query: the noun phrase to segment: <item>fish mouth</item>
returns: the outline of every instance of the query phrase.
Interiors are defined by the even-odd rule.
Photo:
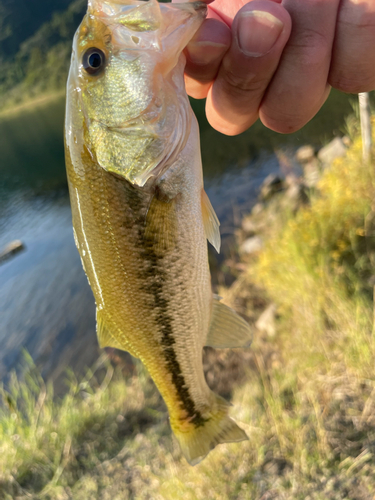
[[[92,16],[97,16],[110,24],[115,24],[117,20],[122,24],[128,25],[133,31],[156,31],[160,26],[160,16],[169,11],[180,11],[192,15],[194,11],[203,19],[207,13],[207,5],[203,0],[189,1],[185,1],[178,0],[174,3],[161,3],[157,0],[89,0],[88,5],[88,11]],[[139,13],[134,17],[135,12]]]
[[[202,14],[207,12],[207,5],[205,2],[198,0],[199,1],[190,2],[182,1],[184,2],[178,1],[176,1],[173,5],[174,8],[186,9],[187,7],[189,8],[193,7],[194,11],[201,12]]]

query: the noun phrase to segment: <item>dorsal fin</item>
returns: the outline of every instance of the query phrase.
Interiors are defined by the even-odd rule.
[[[220,223],[217,216],[207,195],[203,188],[202,190],[201,198],[202,212],[203,222],[207,239],[211,243],[218,253],[220,253],[221,240],[219,227]]]
[[[207,337],[206,346],[218,348],[224,348],[247,347],[251,345],[253,334],[252,330],[249,324],[232,309],[221,302],[217,296],[214,296],[213,301],[213,305],[212,318],[209,332]]]

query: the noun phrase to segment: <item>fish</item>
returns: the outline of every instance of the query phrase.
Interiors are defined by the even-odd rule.
[[[207,8],[204,2],[160,3],[155,0],[89,0],[87,12],[74,37],[70,70],[67,85],[65,129],[65,153],[75,242],[96,301],[97,334],[100,347],[111,347],[127,351],[144,364],[166,403],[173,432],[187,461],[194,465],[203,459],[218,443],[245,441],[247,435],[228,414],[229,403],[211,390],[205,381],[202,358],[204,345],[217,348],[248,347],[252,339],[252,329],[247,322],[212,293],[207,240],[219,251],[220,247],[219,221],[204,189],[198,123],[189,103],[184,84],[185,48],[205,18]]]

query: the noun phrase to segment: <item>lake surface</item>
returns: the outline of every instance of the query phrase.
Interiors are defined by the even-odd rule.
[[[0,379],[6,379],[10,371],[22,364],[23,348],[29,352],[45,377],[62,383],[64,370],[69,366],[79,373],[95,361],[99,353],[95,330],[95,305],[74,244],[63,154],[63,132],[64,100],[59,99],[46,105],[26,110],[21,114],[1,118],[0,126],[0,249],[13,240],[18,239],[24,242],[26,250],[0,265]],[[300,132],[287,136],[274,133],[257,123],[248,131],[236,137],[226,137],[212,130],[205,119],[203,101],[194,101],[193,106],[200,122],[205,184],[206,190],[221,221],[222,236],[230,238],[244,213],[250,210],[255,201],[260,184],[269,173],[281,171],[277,153],[281,151],[291,159],[289,168],[293,168],[293,156],[295,149],[304,144],[319,145],[344,132],[345,118],[352,110],[349,97],[334,91],[320,113]]]

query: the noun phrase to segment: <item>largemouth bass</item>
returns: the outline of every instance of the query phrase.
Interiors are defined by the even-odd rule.
[[[246,435],[228,415],[228,403],[209,389],[204,378],[202,359],[203,346],[228,347],[248,346],[253,335],[249,325],[232,310],[212,295],[207,250],[207,238],[218,251],[220,244],[219,222],[203,188],[198,126],[185,92],[183,76],[185,61],[182,51],[205,18],[206,6],[201,2],[181,4],[160,4],[155,0],[89,0],[87,13],[75,36],[67,92],[66,119],[66,158],[75,240],[97,304],[97,334],[101,348],[108,346],[128,351],[144,363],[167,405],[172,429],[187,460],[192,464],[198,463],[216,444],[245,440]]]

